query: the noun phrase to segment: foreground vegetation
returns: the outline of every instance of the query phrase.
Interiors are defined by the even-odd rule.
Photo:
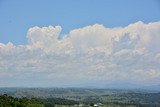
[[[64,99],[58,98],[49,98],[45,99],[31,98],[30,99],[25,97],[21,98],[15,98],[11,96],[9,96],[6,94],[2,95],[0,95],[0,107],[55,107],[55,105],[73,105],[78,104],[78,102],[71,100]]]
[[[15,98],[11,96],[9,96],[6,94],[2,95],[0,95],[0,107],[43,107],[43,105],[38,101],[36,100],[38,99],[31,98],[33,99],[21,98]]]

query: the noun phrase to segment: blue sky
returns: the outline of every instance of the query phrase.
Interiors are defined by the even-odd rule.
[[[0,0],[0,77],[0,87],[77,87],[86,87],[109,88],[140,88],[160,86],[160,32],[160,0],[78,0],[4,0]],[[56,38],[64,37],[60,39]]]
[[[26,44],[27,42],[26,35],[27,31],[30,27],[37,26],[59,25],[63,27],[62,32],[63,33],[68,33],[70,30],[90,25],[97,23],[102,24],[108,27],[128,26],[126,25],[139,21],[147,22],[145,23],[159,21],[160,19],[160,1],[158,0],[81,0],[77,1],[73,0],[21,0],[0,0],[0,25],[1,23],[0,30],[0,42],[4,43],[8,43],[10,41],[17,45],[22,44]]]

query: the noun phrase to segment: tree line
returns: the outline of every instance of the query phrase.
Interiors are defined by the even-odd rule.
[[[0,95],[0,107],[55,107],[55,105],[72,105],[77,104],[79,103],[73,100],[69,100],[60,98],[49,98],[45,99],[33,98],[29,98],[25,97],[21,98],[15,98],[11,96],[6,95],[8,94],[2,94],[4,95]]]

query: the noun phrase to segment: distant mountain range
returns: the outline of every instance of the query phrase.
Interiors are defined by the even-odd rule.
[[[147,89],[104,89],[88,88],[0,88],[0,94],[5,94],[5,93],[14,97],[34,97],[43,98],[58,97],[63,98],[77,96],[98,96],[111,94],[120,93],[156,93],[160,92],[160,90],[149,90],[148,86]]]

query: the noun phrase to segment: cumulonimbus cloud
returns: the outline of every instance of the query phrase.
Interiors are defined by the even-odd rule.
[[[72,30],[61,39],[58,39],[61,34],[62,26],[37,27],[33,27],[28,30],[27,35],[28,40],[28,44],[24,45],[20,45],[16,46],[10,42],[7,44],[0,43],[0,76],[1,78],[0,85],[5,85],[1,82],[9,78],[16,77],[20,80],[23,78],[31,78],[35,72],[41,79],[46,81],[46,83],[51,84],[49,81],[59,81],[63,78],[64,81],[63,84],[73,81],[76,83],[86,83],[95,82],[106,83],[112,81],[130,81],[132,82],[139,81],[142,83],[146,83],[150,81],[152,83],[158,83],[154,81],[160,81],[160,41],[160,22],[155,22],[146,24],[140,21],[133,24],[123,27],[108,28],[100,24],[92,25],[77,29]]]

